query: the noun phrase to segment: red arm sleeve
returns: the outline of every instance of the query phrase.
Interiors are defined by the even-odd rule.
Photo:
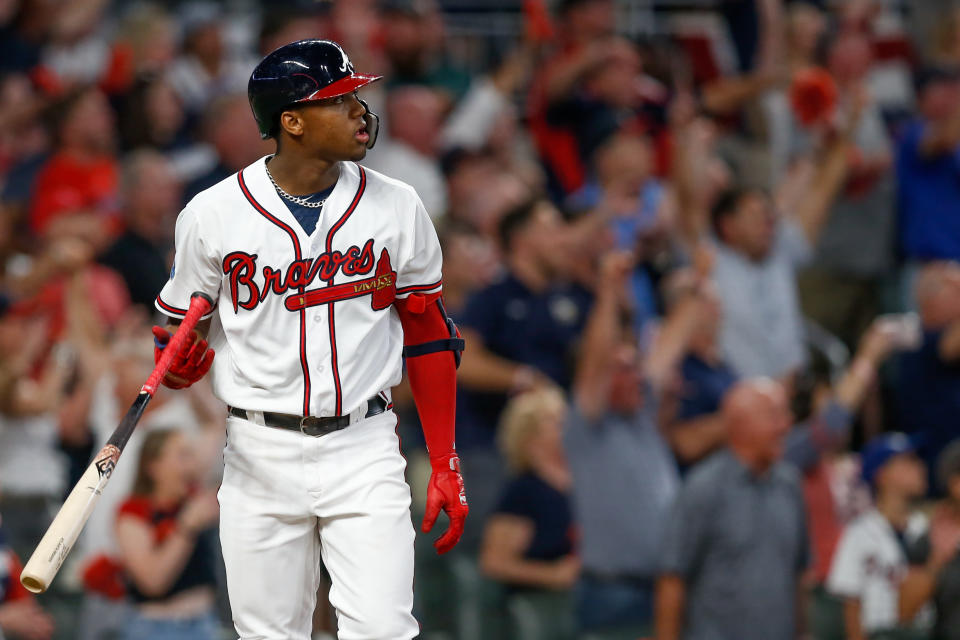
[[[449,470],[449,459],[455,450],[456,370],[455,357],[453,351],[440,351],[406,359],[406,368],[433,468]],[[404,345],[408,346],[449,338],[450,334],[443,311],[438,303],[440,293],[423,296],[416,294],[394,302],[404,331]]]

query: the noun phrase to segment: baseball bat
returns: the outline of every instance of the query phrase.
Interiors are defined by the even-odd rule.
[[[203,293],[197,292],[192,295],[189,308],[184,318],[164,350],[163,354],[124,417],[70,493],[22,571],[20,581],[27,590],[34,593],[42,593],[47,590],[76,541],[108,482],[123,450],[139,420],[181,347],[202,316],[213,308],[213,300]]]

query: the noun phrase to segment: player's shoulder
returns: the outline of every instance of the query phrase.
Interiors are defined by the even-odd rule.
[[[214,211],[227,204],[233,199],[243,197],[237,178],[237,171],[211,186],[199,192],[190,199],[185,206],[185,209],[193,210],[197,212]]]

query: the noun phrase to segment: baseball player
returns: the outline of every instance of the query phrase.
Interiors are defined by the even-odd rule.
[[[212,368],[214,393],[229,406],[224,478],[219,492],[222,544],[235,627],[242,639],[309,640],[322,559],[333,580],[329,598],[337,613],[341,640],[414,638],[420,629],[412,614],[414,530],[389,388],[400,382],[403,356],[433,465],[423,530],[430,531],[441,509],[449,515],[450,527],[434,544],[442,554],[458,542],[468,510],[454,445],[455,371],[463,345],[441,302],[441,254],[434,227],[412,187],[355,164],[376,141],[378,120],[356,91],[380,77],[358,74],[341,46],[328,40],[304,40],[281,47],[261,60],[249,79],[249,99],[261,136],[275,138],[278,151],[192,198],[177,219],[175,268],[155,303],[169,317],[182,319],[194,290],[210,295],[218,303],[198,336],[179,355],[164,384],[177,389],[192,384]],[[158,355],[170,331],[154,327]]]

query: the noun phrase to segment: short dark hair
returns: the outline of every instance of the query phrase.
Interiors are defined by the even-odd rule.
[[[722,231],[722,225],[724,220],[735,213],[741,201],[747,195],[748,190],[738,187],[728,189],[721,193],[711,208],[711,227],[717,239],[723,240]]]
[[[498,234],[498,238],[501,248],[505,251],[509,251],[516,234],[523,230],[531,220],[538,205],[545,202],[544,198],[538,196],[534,196],[524,201],[507,212],[499,221],[497,230]]]
[[[723,241],[722,232],[722,225],[724,220],[737,212],[744,199],[750,196],[756,196],[767,199],[768,194],[764,189],[757,187],[745,187],[739,186],[728,189],[721,193],[711,209],[711,227],[717,239]]]

